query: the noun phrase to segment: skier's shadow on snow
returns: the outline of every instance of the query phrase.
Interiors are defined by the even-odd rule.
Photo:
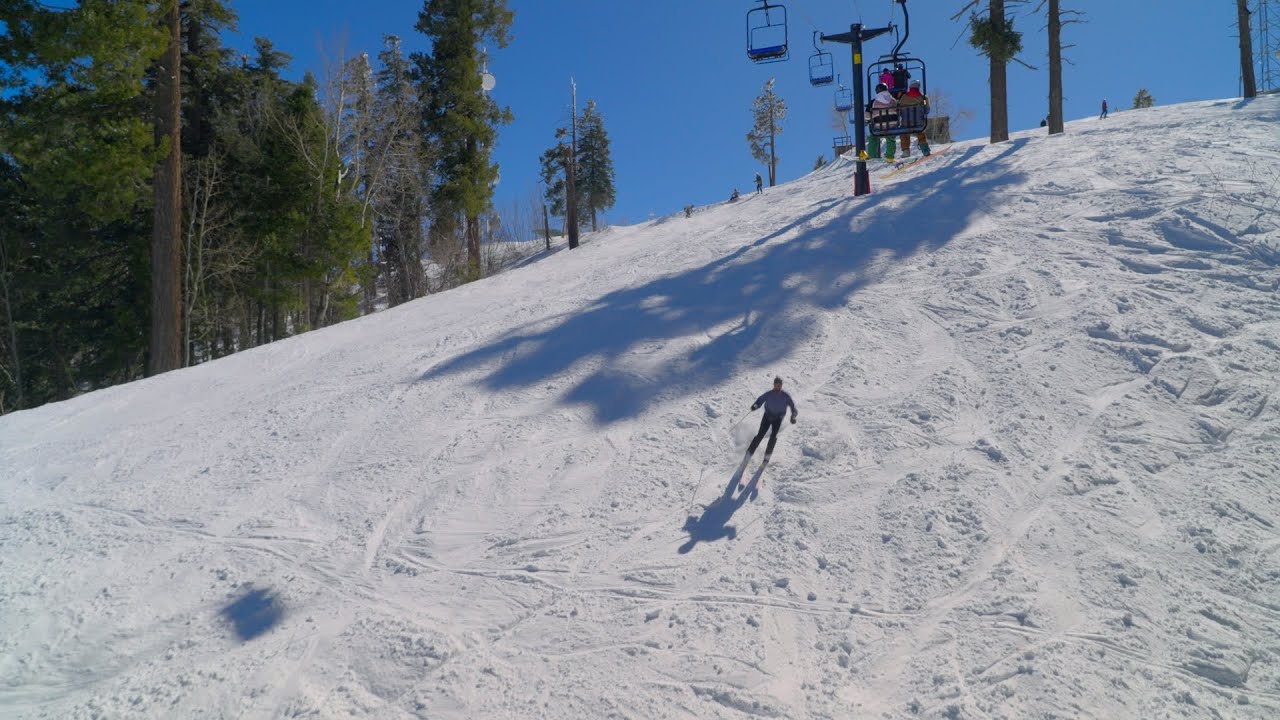
[[[814,339],[822,312],[846,311],[851,297],[886,274],[893,264],[938,248],[971,230],[974,219],[1000,210],[1007,198],[1001,193],[1026,179],[1008,158],[1031,140],[1021,138],[996,146],[973,146],[954,153],[941,167],[880,189],[877,194],[861,197],[822,198],[791,219],[756,236],[745,236],[740,247],[704,264],[596,296],[586,306],[555,317],[540,317],[464,352],[445,359],[419,377],[424,382],[478,371],[477,384],[493,392],[530,388],[556,379],[569,384],[560,391],[562,404],[587,406],[600,426],[639,416],[654,404],[720,386],[750,368],[773,368]],[[637,368],[635,354],[659,351],[680,340],[654,365]],[[725,212],[730,220],[734,209],[713,208],[707,212]],[[996,156],[972,163],[978,155]]]
[[[737,532],[735,527],[727,524],[748,499],[756,498],[766,462],[758,468],[744,489],[735,496],[735,491],[745,471],[745,464],[734,473],[721,496],[705,507],[701,516],[697,517],[691,515],[687,517],[683,530],[689,534],[689,540],[678,549],[679,554],[688,554],[699,542],[711,542],[725,538],[732,540],[736,538]]]

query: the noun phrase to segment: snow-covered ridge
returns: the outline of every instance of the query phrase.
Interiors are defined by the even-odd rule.
[[[902,173],[872,164],[874,195],[852,198],[852,163],[843,161],[762,194],[605,233],[585,245],[478,283],[208,364],[0,418],[0,715],[5,717],[738,718],[1272,718],[1280,716],[1280,175],[1280,97],[1187,104],[1070,123],[1062,137],[1027,131],[998,146],[969,141]],[[729,480],[759,414],[734,425],[777,373],[800,406],[799,424],[785,425],[773,461],[744,499]]]

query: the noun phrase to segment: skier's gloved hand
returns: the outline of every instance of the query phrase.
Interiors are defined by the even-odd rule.
[[[759,405],[753,404],[750,408],[751,411],[753,411],[757,409]]]
[[[796,416],[794,415],[792,415],[790,419],[791,424],[795,424],[796,422]]]

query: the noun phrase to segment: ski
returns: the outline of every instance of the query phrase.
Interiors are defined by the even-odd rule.
[[[886,178],[893,176],[927,160],[938,157],[944,154],[949,150],[951,146],[946,146],[937,151],[914,160],[895,168],[894,170],[884,176]]]

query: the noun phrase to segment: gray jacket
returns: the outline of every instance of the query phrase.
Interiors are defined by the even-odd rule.
[[[766,416],[781,417],[785,415],[789,406],[794,418],[798,413],[795,405],[789,394],[780,390],[776,391],[770,390],[761,395],[752,406],[752,410],[764,406]]]

